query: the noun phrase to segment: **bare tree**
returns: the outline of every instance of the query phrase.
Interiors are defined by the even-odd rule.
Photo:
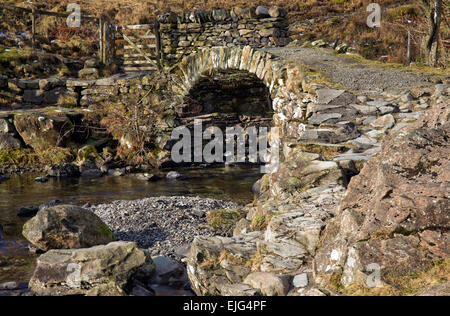
[[[442,0],[421,0],[426,10],[429,23],[429,30],[427,35],[425,36],[422,48],[425,58],[426,63],[432,66],[436,66],[438,59],[438,42],[440,26],[441,22],[442,6]]]

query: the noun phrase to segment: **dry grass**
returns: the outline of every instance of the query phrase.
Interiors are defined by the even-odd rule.
[[[347,288],[343,292],[344,295],[359,296],[413,296],[419,294],[428,288],[432,286],[445,283],[450,281],[450,259],[448,259],[443,262],[437,263],[428,268],[427,270],[409,275],[399,276],[387,276],[384,278],[386,282],[385,286],[373,288],[368,288],[360,284],[354,284]]]
[[[295,23],[293,35],[302,41],[320,39],[330,42],[337,40],[349,43],[356,48],[357,52],[366,58],[388,62],[406,63],[406,46],[408,29],[412,31],[413,39],[413,48],[412,55],[414,61],[420,61],[419,47],[427,25],[423,10],[420,6],[418,0],[405,1],[401,0],[381,0],[377,1],[383,9],[382,18],[382,27],[371,29],[367,27],[366,20],[368,13],[365,8],[373,0],[261,0],[251,4],[268,6],[277,5],[288,9],[291,23]],[[101,0],[79,0],[83,14],[95,16],[101,16],[114,20],[120,25],[150,23],[156,15],[172,11],[178,13],[190,10],[215,8],[250,7],[249,1],[240,0]],[[73,35],[74,30],[65,28],[63,19],[43,18],[38,21],[40,31],[46,36],[53,39],[92,38],[96,28],[91,25]],[[450,28],[450,6],[444,1],[445,9],[441,38],[442,54],[441,65],[445,65],[449,62]],[[70,0],[37,0],[32,2],[40,9],[64,12]],[[19,17],[18,20],[0,24],[0,33],[4,27],[24,28],[24,17]],[[5,2],[22,6],[30,6],[24,2],[17,0],[8,0]],[[95,41],[89,45],[91,50],[96,49]],[[80,56],[84,53],[80,47]],[[314,18],[312,23],[307,21]]]

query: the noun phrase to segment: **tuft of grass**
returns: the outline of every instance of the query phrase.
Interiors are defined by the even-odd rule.
[[[37,166],[44,166],[50,164],[69,162],[73,161],[75,156],[71,148],[51,147],[41,151],[36,151],[32,149],[28,148],[22,149],[10,149],[0,150],[0,164],[2,167],[15,166],[22,168]]]
[[[220,234],[227,235],[231,235],[234,228],[237,222],[246,216],[246,211],[239,209],[218,209],[220,210],[215,210],[208,212],[206,217],[207,221],[213,230],[217,231]]]
[[[37,154],[31,149],[6,149],[4,150],[0,150],[0,165],[5,167],[14,165],[17,166],[22,167],[39,164],[39,158]]]

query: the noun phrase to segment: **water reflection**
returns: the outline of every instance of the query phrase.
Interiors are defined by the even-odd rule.
[[[4,228],[4,239],[9,240],[21,239],[21,231],[24,220],[16,216],[18,209],[23,206],[39,205],[57,199],[67,204],[82,205],[86,203],[101,203],[124,199],[128,200],[159,196],[170,196],[179,195],[209,197],[220,199],[237,201],[244,204],[252,200],[251,186],[261,176],[259,167],[242,166],[231,168],[194,168],[177,170],[187,177],[183,180],[173,180],[163,179],[157,182],[148,182],[138,179],[132,175],[121,177],[106,177],[95,179],[84,178],[52,179],[46,183],[35,183],[34,178],[39,175],[12,176],[10,180],[0,184],[0,223]]]

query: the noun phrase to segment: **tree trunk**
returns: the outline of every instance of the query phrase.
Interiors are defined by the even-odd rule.
[[[425,54],[425,60],[427,64],[432,66],[436,66],[438,59],[438,42],[441,19],[442,5],[441,0],[435,0],[430,2],[430,8],[428,16],[429,22],[429,30],[428,34],[425,38],[423,46],[424,56]]]

